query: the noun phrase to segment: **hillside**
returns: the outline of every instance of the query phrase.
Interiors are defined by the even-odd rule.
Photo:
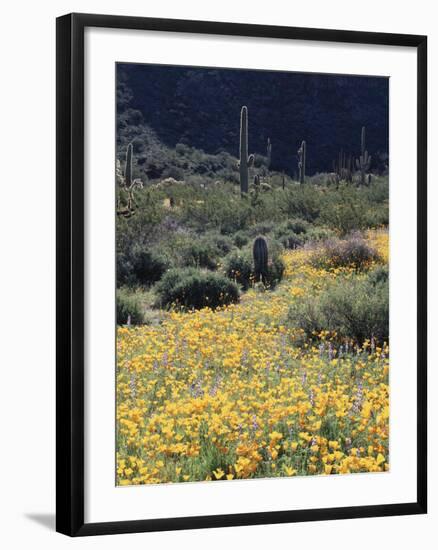
[[[360,148],[360,130],[363,125],[367,127],[367,147],[374,160],[372,170],[381,171],[385,169],[388,147],[388,79],[362,76],[340,76],[262,71],[153,66],[118,64],[118,99],[117,106],[119,130],[128,116],[130,137],[136,137],[135,127],[145,125],[138,134],[147,134],[152,137],[142,141],[151,146],[150,156],[159,142],[165,157],[180,143],[213,155],[225,153],[234,157],[238,156],[239,140],[239,116],[241,105],[247,105],[249,113],[249,151],[265,156],[267,137],[272,141],[272,170],[286,171],[292,178],[297,168],[297,149],[304,138],[308,147],[307,174],[332,171],[332,163],[341,148],[356,156]],[[123,130],[119,136],[119,144],[125,139]],[[161,174],[153,174],[153,166],[150,177],[161,177]]]

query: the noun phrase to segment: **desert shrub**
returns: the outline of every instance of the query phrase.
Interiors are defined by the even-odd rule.
[[[276,236],[285,248],[290,249],[295,249],[302,246],[305,242],[304,238],[300,235],[298,235],[291,231],[286,231],[282,236],[279,232]]]
[[[309,230],[307,231],[305,236],[306,238],[306,242],[317,242],[335,238],[336,236],[333,230],[325,227],[317,226],[311,226]]]
[[[334,190],[330,193],[325,194],[321,207],[320,219],[323,224],[337,231],[342,235],[365,228],[367,225],[366,213],[367,207],[367,201],[360,191],[350,185],[342,185],[338,190]]]
[[[237,285],[223,275],[217,273],[202,271],[192,268],[187,268],[183,269],[176,269],[170,270],[156,286],[156,291],[162,306],[174,306],[186,309],[200,309],[206,307],[215,308],[239,301],[239,293]]]
[[[224,269],[226,276],[230,279],[234,281],[245,290],[247,290],[252,282],[253,272],[253,265],[251,256],[249,251],[234,251],[225,258]]]
[[[205,237],[220,254],[221,255],[226,255],[232,250],[234,245],[233,240],[230,236],[218,234],[212,234]]]
[[[289,218],[298,217],[307,221],[312,222],[317,219],[320,214],[321,206],[321,198],[314,186],[304,186],[294,185],[279,193],[281,199],[279,205],[280,211]]]
[[[148,286],[159,280],[162,276],[169,268],[170,264],[167,258],[154,250],[150,250],[139,247],[133,247],[131,255],[132,272],[137,283],[144,286]]]
[[[358,276],[348,280],[340,280],[326,289],[315,300],[315,296],[304,296],[296,300],[289,309],[288,316],[288,322],[291,327],[302,329],[307,337],[313,338],[324,330],[336,333],[338,340],[349,338],[360,344],[373,336],[380,344],[389,339],[389,292],[388,279],[382,278],[383,270],[372,272],[366,276]]]
[[[261,234],[266,235],[270,233],[274,230],[275,226],[275,223],[271,221],[267,220],[266,221],[260,222],[256,224],[251,226],[248,230],[248,234],[252,237],[255,237]]]
[[[247,290],[252,285],[256,282],[256,277],[251,248],[233,252],[225,258],[224,267],[224,271],[227,277],[234,281],[241,286],[243,290]],[[285,267],[284,263],[279,254],[280,248],[276,243],[270,243],[270,258],[268,262],[267,272],[264,274],[263,281],[265,287],[272,289],[281,281],[284,273]]]
[[[323,242],[312,258],[312,262],[316,267],[331,268],[345,267],[350,266],[358,270],[366,268],[370,266],[371,262],[379,260],[378,252],[368,244],[362,236],[358,234],[353,234],[348,238],[343,240],[339,239],[330,239]]]
[[[243,231],[239,231],[234,234],[234,238],[233,238],[235,246],[239,248],[241,248],[248,244],[249,240],[249,237],[247,233]]]
[[[143,323],[144,317],[141,304],[139,298],[134,294],[130,293],[125,289],[118,289],[116,297],[116,311],[117,323],[118,325],[127,324],[129,318],[129,322],[134,325],[138,325]]]
[[[212,241],[205,238],[203,239],[198,239],[194,238],[185,243],[179,253],[181,265],[185,267],[201,267],[213,270],[217,268],[220,253],[218,249]]]
[[[387,266],[385,265],[380,265],[376,267],[376,268],[369,272],[368,279],[371,284],[376,285],[382,283],[386,283],[389,279],[389,271]]]
[[[182,221],[199,232],[204,232],[211,229],[219,231],[222,235],[231,235],[238,231],[247,227],[250,221],[252,214],[251,207],[248,201],[241,199],[240,195],[234,192],[233,186],[226,184],[210,187],[207,191],[200,195],[198,200],[189,200],[185,202],[181,213]]]
[[[118,285],[141,286],[149,286],[159,280],[170,266],[169,260],[163,255],[153,250],[150,250],[139,245],[134,245],[123,253],[117,254],[117,275]]]
[[[177,181],[181,181],[184,180],[184,171],[183,169],[176,166],[169,166],[162,172],[162,176],[164,179],[171,178]]]
[[[304,220],[297,218],[295,219],[291,219],[279,225],[275,231],[275,236],[282,244],[285,248],[294,249],[303,245],[306,239],[306,234],[310,225]]]
[[[283,261],[280,256],[276,255],[268,264],[268,270],[265,276],[265,280],[264,282],[265,286],[272,289],[282,280],[285,268],[285,265]]]

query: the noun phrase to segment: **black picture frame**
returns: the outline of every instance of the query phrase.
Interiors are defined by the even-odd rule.
[[[416,514],[424,514],[427,510],[427,423],[426,408],[427,386],[427,269],[426,245],[427,233],[427,36],[213,22],[86,14],[73,13],[57,18],[57,173],[57,353],[56,390],[57,394],[56,451],[57,468],[56,527],[58,532],[71,536],[77,536],[264,524]],[[417,53],[417,203],[418,228],[417,269],[417,476],[417,497],[415,502],[395,504],[284,511],[170,518],[98,523],[84,523],[84,247],[84,31],[86,27],[97,27],[284,39],[392,46],[415,48]]]

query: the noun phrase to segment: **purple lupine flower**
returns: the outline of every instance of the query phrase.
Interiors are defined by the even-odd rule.
[[[361,381],[359,381],[357,390],[352,408],[352,412],[355,414],[359,413],[362,407],[363,399],[363,386]]]
[[[331,361],[333,359],[334,353],[333,347],[331,342],[329,342],[328,348],[328,352],[329,360]]]
[[[325,349],[324,343],[322,342],[319,346],[319,353],[320,357],[322,357]]]
[[[136,398],[136,383],[135,374],[131,374],[129,386],[130,386],[131,397],[134,401]]]

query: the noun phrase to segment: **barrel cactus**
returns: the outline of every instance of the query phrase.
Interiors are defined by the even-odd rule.
[[[241,112],[240,131],[240,158],[239,162],[240,180],[241,193],[244,194],[248,193],[249,171],[249,167],[254,163],[254,155],[248,155],[248,111],[246,106],[242,106]]]
[[[255,274],[256,281],[260,281],[265,282],[266,277],[268,273],[268,247],[267,242],[265,238],[260,236],[254,240],[253,249],[254,270]]]

